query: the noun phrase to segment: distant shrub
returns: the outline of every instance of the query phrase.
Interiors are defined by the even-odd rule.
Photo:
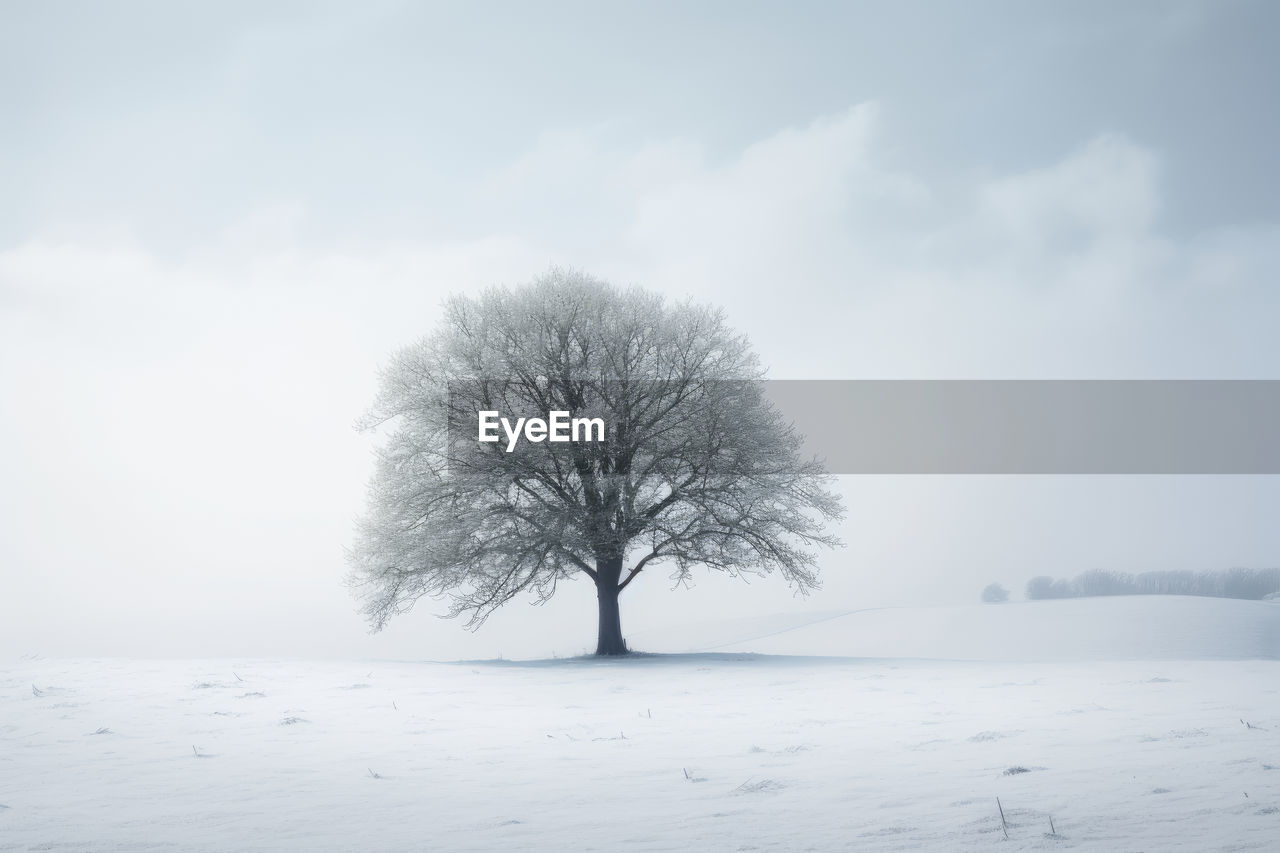
[[[1138,590],[1134,577],[1130,574],[1100,570],[1092,570],[1081,574],[1072,581],[1070,585],[1074,595],[1086,597],[1096,596],[1137,594]]]
[[[981,595],[981,600],[986,603],[1002,603],[1007,601],[1009,597],[1009,591],[996,581],[983,588]]]
[[[1058,579],[1053,582],[1050,591],[1050,598],[1060,599],[1067,598],[1076,597],[1076,591],[1071,581],[1064,579]]]
[[[1234,568],[1229,570],[1193,572],[1189,571],[1154,571],[1136,575],[1104,570],[1090,570],[1072,579],[1053,579],[1046,576],[1035,577],[1028,582],[1026,592],[1028,600],[1123,595],[1163,594],[1168,595],[1191,595],[1256,600],[1261,600],[1280,591],[1280,569],[1256,569]]]
[[[1052,597],[1053,579],[1048,576],[1037,576],[1028,581],[1025,592],[1027,598],[1031,600],[1047,599]]]

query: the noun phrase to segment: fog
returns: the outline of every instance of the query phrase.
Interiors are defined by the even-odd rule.
[[[389,352],[431,331],[447,294],[530,279],[554,263],[722,306],[778,378],[1277,378],[1280,252],[1280,194],[1272,162],[1280,137],[1271,84],[1280,74],[1272,46],[1280,13],[1268,3],[1236,3],[814,5],[801,14],[742,4],[605,8],[592,5],[450,7],[414,4],[227,4],[196,11],[167,4],[0,4],[0,355],[0,654],[107,656],[525,657],[582,653],[594,635],[593,588],[572,583],[544,608],[513,603],[473,635],[429,601],[370,637],[342,584],[345,553],[371,468],[372,438],[354,431]],[[823,590],[798,600],[775,578],[749,584],[705,574],[693,589],[672,590],[662,571],[646,572],[623,596],[623,629],[650,634],[668,624],[786,611],[972,602],[991,580],[1019,592],[1031,575],[1280,565],[1274,476],[844,476],[846,548],[823,558]]]

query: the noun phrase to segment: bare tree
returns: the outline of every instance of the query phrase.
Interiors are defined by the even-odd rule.
[[[677,583],[687,583],[698,564],[736,576],[777,572],[801,592],[818,586],[814,547],[841,544],[823,526],[844,513],[819,460],[801,458],[800,437],[763,395],[763,372],[746,339],[728,328],[721,311],[689,303],[672,304],[639,288],[621,289],[579,273],[554,269],[524,288],[492,288],[476,298],[456,297],[446,303],[442,324],[434,334],[396,354],[381,376],[381,391],[361,426],[385,433],[350,563],[349,582],[374,630],[425,596],[449,600],[449,616],[469,615],[468,627],[476,628],[498,607],[525,592],[545,602],[563,580],[585,574],[596,586],[599,612],[598,655],[626,654],[619,613],[619,596],[645,568],[664,563]],[[605,421],[604,441],[477,441],[479,413],[489,411],[511,419],[560,411]]]

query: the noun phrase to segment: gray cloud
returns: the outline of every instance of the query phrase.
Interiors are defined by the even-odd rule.
[[[545,611],[505,613],[475,639],[422,618],[367,640],[337,579],[368,466],[368,443],[348,428],[372,395],[376,366],[392,348],[429,330],[443,295],[496,281],[521,282],[553,261],[724,305],[779,378],[1273,378],[1280,212],[1269,162],[1277,131],[1264,86],[1276,69],[1259,41],[1274,13],[1265,3],[1043,7],[815,7],[808,19],[771,9],[670,8],[608,15],[567,4],[536,17],[513,4],[494,21],[456,6],[233,6],[215,13],[161,6],[17,6],[2,37],[0,181],[12,189],[0,221],[0,473],[1,646],[14,651],[145,654],[161,635],[174,653],[510,654],[534,623],[562,653],[590,629],[573,596]],[[1046,478],[856,478],[843,483],[853,510],[818,609],[904,599],[969,600],[985,581],[1106,566],[1130,569],[1274,563],[1277,542],[1260,515],[1277,497],[1270,478],[1069,481]],[[660,600],[667,619],[707,606],[724,588],[671,595],[660,582],[635,589],[635,619]],[[733,588],[715,606],[741,612],[778,607],[775,597]]]

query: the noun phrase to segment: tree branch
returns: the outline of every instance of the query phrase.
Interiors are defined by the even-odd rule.
[[[617,587],[618,592],[621,592],[642,570],[642,566],[637,566],[630,571],[628,575]]]

